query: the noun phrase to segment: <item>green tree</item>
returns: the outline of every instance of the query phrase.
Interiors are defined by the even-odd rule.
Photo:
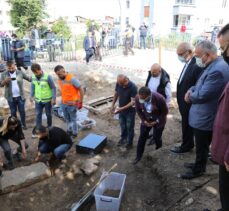
[[[40,22],[43,18],[47,17],[47,13],[45,11],[45,1],[47,0],[8,0],[9,4],[11,5],[11,9],[10,13],[12,25],[17,28],[17,29],[20,34],[24,34],[29,30],[35,25]]]
[[[71,30],[69,26],[68,26],[66,21],[61,17],[53,24],[52,29],[52,30],[55,34],[60,36],[61,34],[65,39],[69,39],[71,36]]]

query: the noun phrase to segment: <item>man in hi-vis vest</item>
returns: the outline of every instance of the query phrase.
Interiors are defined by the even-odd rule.
[[[36,120],[36,127],[40,127],[42,124],[42,116],[43,110],[45,107],[45,111],[47,118],[47,126],[50,127],[52,126],[52,112],[51,114],[52,109],[52,105],[56,105],[56,88],[53,80],[51,76],[46,73],[44,73],[39,64],[34,63],[33,65],[32,63],[31,69],[33,73],[31,87],[31,91],[30,100],[32,103],[35,99]]]
[[[61,106],[63,111],[64,117],[67,123],[67,133],[73,137],[74,139],[77,135],[77,130],[76,115],[77,109],[81,109],[83,104],[83,98],[84,94],[82,86],[81,86],[79,81],[75,78],[73,74],[66,72],[63,66],[59,65],[57,65],[54,70],[59,79],[58,83],[59,83],[60,90],[62,99],[62,104]]]

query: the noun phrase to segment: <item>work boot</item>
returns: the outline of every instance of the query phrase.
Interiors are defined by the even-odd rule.
[[[14,165],[13,158],[11,152],[12,151],[6,151],[8,152],[4,152],[5,156],[7,160],[7,163],[3,164],[3,168],[8,169],[6,170],[10,170],[14,169]]]
[[[125,140],[124,139],[120,139],[117,145],[117,146],[121,146],[125,144]]]

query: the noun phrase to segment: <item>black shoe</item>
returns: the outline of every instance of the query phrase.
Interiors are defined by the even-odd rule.
[[[148,144],[148,146],[153,145],[155,144],[155,140],[152,138],[151,138]]]
[[[142,158],[137,158],[137,156],[133,162],[133,165],[136,165],[141,159]]]
[[[195,165],[195,163],[184,163],[184,167],[189,169],[193,169]]]
[[[71,134],[71,136],[73,139],[77,137],[77,134]]]
[[[117,146],[121,146],[125,144],[125,141],[122,139],[120,139],[117,145]]]
[[[131,149],[133,146],[133,144],[126,144],[125,148],[126,146],[126,149]]]
[[[24,126],[23,124],[22,128],[23,130],[27,130],[28,129],[25,124]]]
[[[181,179],[185,179],[190,180],[201,176],[205,173],[203,172],[197,172],[189,171],[191,172],[187,172],[181,175]]]
[[[202,210],[205,211],[212,211],[208,209],[207,209]]]
[[[170,151],[176,154],[181,154],[186,153],[192,151],[190,150],[185,150],[180,147],[175,147],[171,149],[170,150]]]
[[[14,165],[11,163],[6,163],[8,164],[4,163],[3,166],[3,168],[7,170],[11,170],[14,169]]]

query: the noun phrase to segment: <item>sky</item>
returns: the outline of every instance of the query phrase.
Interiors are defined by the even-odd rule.
[[[80,16],[92,19],[102,19],[106,16],[118,17],[119,15],[119,0],[47,0],[47,11],[50,17],[55,19],[61,16]]]

